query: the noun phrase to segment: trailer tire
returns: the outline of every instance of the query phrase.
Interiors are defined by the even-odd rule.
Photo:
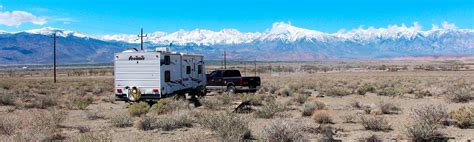
[[[235,94],[236,92],[236,87],[232,85],[230,85],[228,86],[226,91],[230,94]]]

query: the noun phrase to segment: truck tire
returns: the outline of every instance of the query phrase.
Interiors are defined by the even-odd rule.
[[[226,91],[230,94],[235,94],[236,91],[236,87],[232,85],[230,85],[228,86]]]

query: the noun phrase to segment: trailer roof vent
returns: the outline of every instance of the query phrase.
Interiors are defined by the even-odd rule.
[[[135,48],[128,48],[124,51],[122,52],[124,53],[135,52],[139,51]]]
[[[160,48],[156,48],[155,51],[160,52],[170,52],[171,51],[169,47],[158,47]]]

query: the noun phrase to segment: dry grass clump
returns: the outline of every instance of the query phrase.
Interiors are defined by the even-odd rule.
[[[449,117],[455,121],[458,127],[463,128],[470,128],[474,127],[474,107],[462,107],[457,110],[452,111],[449,113]]]
[[[471,85],[466,83],[459,83],[461,84],[457,84],[449,88],[448,89],[447,91],[448,99],[452,101],[452,102],[461,103],[469,102],[470,100],[474,99],[474,94],[471,88]]]
[[[135,103],[128,106],[128,111],[131,117],[132,116],[141,116],[147,113],[150,108],[150,107],[147,103],[143,102],[139,102],[141,103]]]
[[[189,108],[189,106],[186,102],[182,101],[177,101],[169,99],[162,99],[153,104],[152,106],[148,111],[153,114],[159,115],[171,112],[178,110],[187,109]]]
[[[241,100],[244,101],[242,102],[249,101],[250,104],[254,106],[259,106],[263,105],[263,103],[265,100],[267,95],[261,94],[243,94],[245,95],[241,96]]]
[[[325,90],[325,94],[328,96],[345,96],[350,95],[354,92],[350,89],[345,87],[334,86],[336,87],[331,87]]]
[[[32,113],[31,119],[27,120],[32,122],[24,122],[30,124],[30,125],[26,126],[28,127],[23,129],[21,133],[23,141],[29,141],[36,140],[49,141],[61,139],[59,135],[58,136],[58,132],[62,131],[60,129],[60,123],[65,119],[66,113],[66,112],[60,110],[52,109],[46,112],[36,112]]]
[[[108,134],[104,134],[90,133],[91,132],[87,133],[81,134],[76,137],[72,138],[71,141],[80,142],[106,142],[113,141],[110,135]]]
[[[129,115],[125,114],[121,114],[117,115],[111,118],[109,122],[113,125],[111,126],[122,128],[127,127],[131,127],[133,125],[133,121],[132,119]]]
[[[363,85],[358,87],[357,89],[357,93],[361,95],[364,95],[368,92],[375,92],[376,89],[375,88],[372,84],[365,84]]]
[[[246,139],[250,137],[250,130],[248,126],[248,121],[245,120],[244,117],[238,115],[234,113],[228,112],[224,112],[226,113],[203,113],[198,115],[196,121],[201,125],[206,128],[211,130],[220,138],[224,141],[238,141]]]
[[[356,123],[357,121],[357,117],[355,115],[351,114],[345,114],[347,115],[343,115],[339,117],[343,120],[343,123]]]
[[[71,109],[77,109],[82,110],[86,109],[89,105],[93,103],[93,99],[92,96],[87,95],[85,96],[73,96],[71,99],[71,101],[69,105],[67,106]]]
[[[361,138],[357,141],[360,142],[383,142],[383,138],[379,136],[375,135],[371,135],[371,136],[363,138]]]
[[[276,102],[270,102],[263,106],[255,112],[255,116],[259,118],[272,118],[275,114],[284,110],[284,107]]]
[[[383,96],[390,96],[395,97],[393,96],[398,96],[402,95],[402,92],[396,88],[394,87],[387,87],[385,88],[384,88],[378,92],[378,95]]]
[[[3,135],[13,135],[19,128],[20,120],[17,118],[10,116],[6,116],[8,117],[0,117],[0,134]]]
[[[34,98],[34,99],[31,104],[27,104],[24,106],[28,108],[32,108],[45,109],[54,106],[56,106],[58,101],[55,97],[51,96],[45,96],[41,95]]]
[[[141,118],[140,118],[135,125],[136,128],[137,126],[137,129],[145,131],[149,130],[153,130],[156,126],[155,127],[157,119],[153,116],[146,116]]]
[[[412,123],[406,126],[406,130],[409,137],[416,141],[431,141],[435,140],[441,136],[443,135],[437,131],[441,126],[441,122],[447,118],[447,116],[446,107],[445,107],[441,105],[424,105],[422,106],[412,110],[411,114],[411,118],[413,121]]]
[[[447,108],[445,106],[441,105],[421,105],[423,106],[419,106],[416,108],[411,110],[411,117],[415,120],[420,120],[433,123],[435,124],[439,124],[447,118],[448,118]]]
[[[303,126],[299,123],[294,122],[289,120],[282,120],[278,119],[273,121],[270,125],[263,128],[262,133],[263,137],[268,141],[278,141],[287,142],[296,141],[300,141],[304,140],[304,135]]]
[[[370,115],[368,116],[361,116],[360,118],[360,122],[364,127],[366,130],[379,131],[387,131],[391,130],[391,126],[387,120],[383,117]]]
[[[325,104],[319,101],[314,101],[312,102],[308,102],[303,105],[303,109],[302,114],[304,116],[312,116],[315,110],[320,110],[325,108]]]
[[[298,103],[299,104],[303,104],[308,100],[309,96],[305,94],[296,94],[298,95],[294,95],[293,100],[294,101]]]
[[[101,119],[105,118],[105,116],[99,113],[101,112],[99,110],[95,110],[93,111],[86,111],[86,118],[90,120],[94,120]]]
[[[289,87],[291,86],[286,85],[286,86],[282,88],[278,91],[278,95],[285,96],[292,96],[294,91],[292,91],[294,90]]]
[[[378,107],[380,107],[380,111],[384,114],[398,114],[400,111],[402,109],[393,103],[383,103]]]
[[[5,93],[5,94],[2,93],[0,97],[0,105],[15,105],[15,101],[13,96]]]
[[[224,103],[220,102],[222,101],[215,98],[212,98],[206,97],[202,99],[200,99],[200,103],[204,106],[212,110],[216,110],[221,108],[223,104]]]
[[[330,113],[322,112],[318,112],[314,114],[313,117],[314,121],[319,124],[331,124],[333,123],[333,119],[332,118],[329,114]]]
[[[156,123],[154,127],[159,128],[165,131],[168,131],[180,128],[187,127],[192,127],[192,120],[188,112],[186,111],[178,111],[180,112],[176,112],[170,115],[165,116],[157,119]],[[148,120],[151,121],[153,120]]]

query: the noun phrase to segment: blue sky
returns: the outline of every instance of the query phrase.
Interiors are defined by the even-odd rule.
[[[344,0],[250,0],[162,0],[147,1],[141,0],[127,1],[123,0],[0,0],[0,30],[9,31],[19,31],[49,26],[79,31],[98,35],[123,33],[132,34],[138,33],[141,26],[148,32],[158,31],[173,32],[180,29],[191,30],[198,28],[203,29],[208,29],[216,31],[225,28],[234,28],[244,32],[263,32],[271,27],[273,22],[290,22],[295,26],[332,33],[336,32],[342,29],[350,30],[362,26],[385,27],[391,25],[404,23],[411,26],[413,22],[418,22],[425,30],[431,28],[432,24],[440,24],[445,21],[456,24],[458,28],[474,28],[474,0],[401,0],[393,1],[371,0],[357,0],[352,1]],[[21,18],[14,18],[19,14]]]

